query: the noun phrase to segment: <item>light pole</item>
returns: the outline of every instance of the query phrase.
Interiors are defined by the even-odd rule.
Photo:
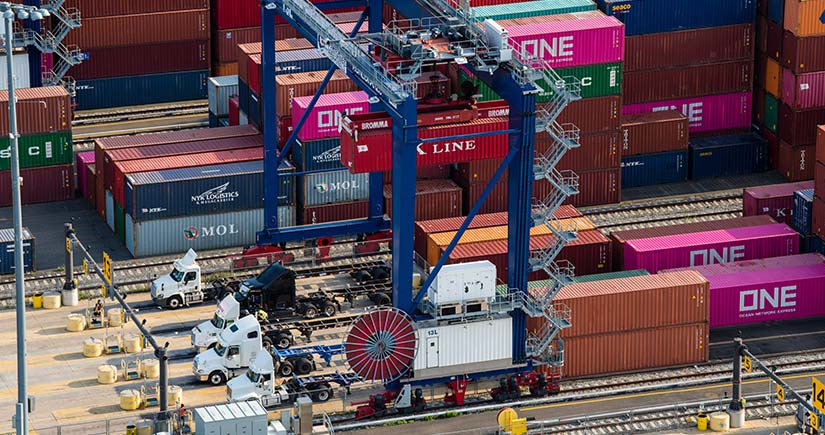
[[[11,165],[13,216],[15,239],[14,253],[16,294],[17,350],[18,401],[16,407],[15,426],[17,434],[28,434],[27,416],[29,411],[28,402],[25,359],[26,355],[26,341],[24,267],[22,239],[22,210],[20,185],[21,181],[18,154],[18,141],[13,63],[13,23],[15,18],[22,20],[29,19],[37,21],[49,16],[49,12],[44,9],[5,2],[0,2],[0,10],[6,27],[5,38],[5,44],[7,67],[9,119],[9,135],[11,147]]]

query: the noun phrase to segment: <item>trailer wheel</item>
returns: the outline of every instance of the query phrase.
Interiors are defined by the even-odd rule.
[[[308,303],[304,310],[304,317],[311,319],[316,317],[318,313],[318,309],[313,305]]]
[[[174,310],[179,308],[182,306],[183,302],[180,296],[173,296],[167,300],[167,305],[169,308]]]
[[[329,317],[333,317],[336,313],[336,309],[334,304],[330,303],[326,303],[323,307],[323,311],[325,316]]]
[[[291,336],[287,334],[283,333],[280,333],[276,338],[276,339],[275,343],[277,348],[283,350],[283,349],[287,349],[291,346],[292,342]]]
[[[325,386],[320,386],[319,385],[320,389],[312,394],[312,400],[316,402],[325,402],[329,400],[332,395],[331,388],[327,385],[323,385]]]
[[[283,377],[287,377],[292,376],[294,369],[294,368],[291,361],[287,360],[282,363],[281,364],[279,368],[279,374]]]
[[[309,374],[312,370],[312,365],[310,361],[303,357],[295,360],[294,364],[294,368],[295,372],[299,375],[304,375]]]
[[[226,382],[226,376],[221,372],[219,371],[215,371],[209,374],[209,381],[211,385],[217,386],[222,384]]]
[[[384,293],[378,293],[376,296],[375,301],[376,305],[383,306],[387,306],[391,305],[392,301],[389,295],[388,295]]]
[[[262,338],[262,344],[265,349],[269,350],[272,346],[273,345],[272,340],[270,337],[266,336]]]

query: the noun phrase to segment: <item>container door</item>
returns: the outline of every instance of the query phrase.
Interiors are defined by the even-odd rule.
[[[427,337],[427,368],[432,368],[439,367],[439,336]]]

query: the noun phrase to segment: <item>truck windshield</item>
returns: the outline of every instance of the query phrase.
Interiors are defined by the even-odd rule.
[[[184,276],[184,272],[177,269],[173,269],[173,270],[170,274],[171,278],[176,282],[180,282]]]
[[[222,346],[220,343],[217,343],[214,349],[217,355],[223,357],[226,352],[227,348]]]
[[[211,321],[211,323],[215,328],[219,329],[223,329],[225,323],[225,319],[221,318],[218,314],[215,314]]]
[[[257,373],[252,370],[248,370],[246,374],[247,374],[248,379],[253,383],[257,384],[261,378],[261,374]]]
[[[274,264],[269,267],[260,274],[257,279],[261,284],[266,285],[272,282],[282,274],[284,269],[280,265]]]

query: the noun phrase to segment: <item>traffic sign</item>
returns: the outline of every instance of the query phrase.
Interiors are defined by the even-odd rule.
[[[103,270],[105,280],[110,284],[112,284],[113,280],[111,265],[111,260],[109,256],[105,251],[103,254],[104,272]]]
[[[816,377],[812,377],[812,394],[811,401],[815,408],[821,412],[825,413],[825,384],[819,381]]]
[[[512,435],[523,435],[527,433],[527,418],[517,418],[512,421],[509,427],[509,431],[508,432]]]
[[[785,402],[785,392],[783,386],[779,384],[777,384],[776,389],[776,395],[777,399],[781,402]]]
[[[819,426],[818,421],[818,414],[816,413],[810,413],[809,421],[812,428],[813,428],[818,431]]]
[[[106,297],[106,285],[104,284],[105,285],[101,285],[101,297],[104,298]]]
[[[752,359],[748,356],[744,356],[743,359],[743,368],[745,372],[750,373],[752,372],[753,368]]]
[[[66,237],[65,240],[65,246],[66,252],[71,252],[71,241],[69,237]]]

